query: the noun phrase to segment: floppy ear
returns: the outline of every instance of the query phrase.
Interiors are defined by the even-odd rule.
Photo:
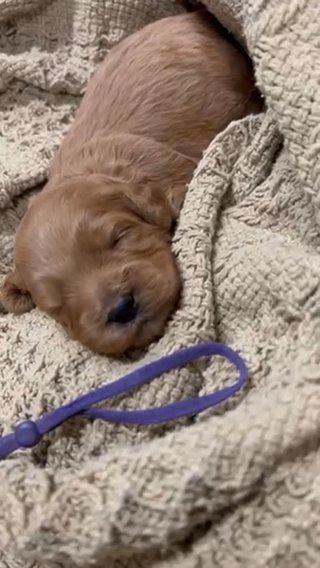
[[[155,140],[131,134],[115,134],[104,138],[98,139],[83,146],[81,150],[82,154],[78,157],[77,162],[85,165],[82,174],[87,173],[92,174],[97,171],[105,175],[107,179],[128,185],[128,191],[124,190],[125,195],[131,208],[142,217],[149,222],[167,230],[177,218],[184,199],[187,188],[187,184],[190,180],[197,164],[197,160]]]
[[[141,190],[141,195],[136,197],[140,200],[146,199],[146,206],[150,205],[150,214],[156,213],[158,215],[159,207],[166,203],[171,213],[171,218],[170,227],[172,222],[177,220],[187,190],[187,186],[197,165],[197,161],[191,157],[183,154],[173,149],[166,145],[151,139],[127,135],[126,145],[119,135],[118,145],[122,145],[123,156],[130,149],[130,159],[132,166],[130,174]],[[116,135],[113,138],[113,144],[115,144]],[[137,194],[137,190],[133,193]]]
[[[136,198],[138,206],[148,214],[149,218],[158,224],[170,228],[177,219],[187,190],[187,185],[191,178],[197,164],[196,160],[181,153],[159,142],[144,138],[128,136],[126,148],[130,148],[131,168],[123,173],[136,184],[132,195]]]
[[[170,232],[173,223],[175,219],[172,209],[165,193],[160,189],[142,178],[139,184],[133,183],[130,186],[129,191],[124,191],[124,197],[127,207],[142,219],[148,223],[155,225],[166,232]]]
[[[6,276],[0,287],[0,306],[7,312],[11,312],[17,314],[21,314],[29,311],[34,308],[34,304],[30,295],[24,286],[19,274],[15,268]]]

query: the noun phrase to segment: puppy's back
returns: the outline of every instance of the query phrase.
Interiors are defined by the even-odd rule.
[[[252,112],[260,111],[261,103],[255,89],[250,61],[237,45],[228,39],[227,35],[209,14],[203,10],[180,16],[169,17],[147,26],[129,37],[111,50],[90,81],[74,123],[61,147],[59,159],[59,167],[68,162],[68,154],[94,137],[117,132],[125,132],[155,139],[198,159],[211,139],[231,121]]]

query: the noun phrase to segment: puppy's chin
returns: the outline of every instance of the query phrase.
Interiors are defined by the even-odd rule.
[[[73,324],[67,327],[70,336],[83,344],[95,352],[111,356],[119,356],[134,350],[143,348],[162,335],[167,321],[177,305],[180,297],[181,287],[181,280],[175,259],[168,245],[168,249],[159,256],[127,265],[125,270],[121,267],[112,273],[109,267],[106,273],[107,277],[101,287],[101,278],[96,277],[96,284],[99,283],[95,290],[91,280],[87,283],[87,288],[90,292],[90,296],[80,299],[81,308],[73,319]],[[109,295],[112,289],[127,291],[134,290],[138,308],[136,316],[127,323],[109,322],[105,301],[100,299]],[[125,273],[125,279],[121,278]],[[83,285],[82,290],[86,289]]]
[[[91,350],[99,354],[118,357],[147,346],[154,340],[161,336],[166,324],[166,319],[156,319],[137,322],[120,327],[116,324],[106,325],[105,329],[95,329],[87,330],[83,333],[75,334],[71,333],[71,336],[79,341]]]

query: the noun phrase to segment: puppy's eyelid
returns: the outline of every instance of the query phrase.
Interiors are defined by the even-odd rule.
[[[114,233],[112,236],[111,241],[112,247],[116,247],[121,241],[128,233],[129,232],[129,228],[127,227],[125,228],[123,228],[116,231]]]

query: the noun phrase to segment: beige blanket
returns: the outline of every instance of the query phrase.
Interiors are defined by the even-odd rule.
[[[162,340],[152,345],[142,360],[113,362],[93,354],[67,339],[59,327],[37,311],[18,317],[0,315],[0,432],[7,433],[15,423],[27,417],[35,418],[88,390],[119,377],[133,367],[187,345],[209,339],[225,342],[243,354],[251,371],[248,391],[217,411],[209,411],[195,420],[153,429],[127,427],[76,419],[47,436],[33,452],[20,453],[0,464],[0,568],[212,568],[307,568],[320,566],[320,243],[319,204],[320,186],[320,0],[207,0],[207,5],[247,47],[254,61],[258,80],[270,110],[265,116],[252,117],[233,124],[209,146],[191,184],[174,242],[185,282],[183,304],[170,323]],[[0,0],[0,273],[11,265],[14,231],[26,204],[26,190],[44,181],[50,157],[68,123],[94,65],[115,41],[152,19],[181,11],[181,3],[161,0]],[[225,364],[202,362],[168,375],[113,404],[124,409],[156,406],[187,397],[211,392],[235,378]]]

